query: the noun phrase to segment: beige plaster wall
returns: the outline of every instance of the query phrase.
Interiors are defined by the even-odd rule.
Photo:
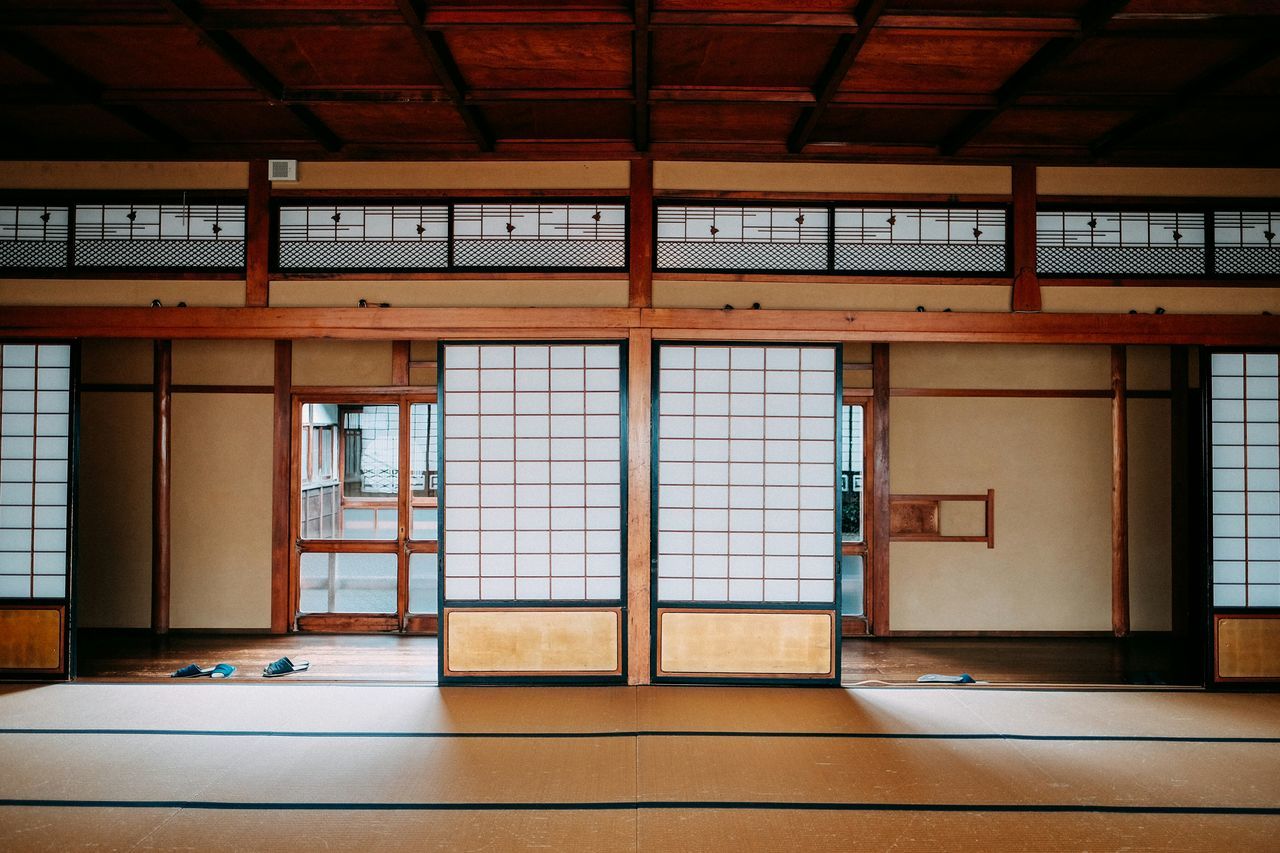
[[[173,403],[173,449],[171,619],[173,628],[226,628],[265,629],[270,627],[271,553],[271,476],[273,408],[270,395],[176,394]]]
[[[151,436],[152,396],[148,393],[88,392],[81,394],[80,412],[78,553],[76,601],[79,627],[140,628],[150,626],[151,544]],[[102,363],[86,349],[84,356],[85,369]]]

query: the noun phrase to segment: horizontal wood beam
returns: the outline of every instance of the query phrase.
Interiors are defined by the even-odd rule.
[[[1012,343],[1271,345],[1280,338],[1280,315],[1109,314],[1022,314],[959,312],[732,310],[653,308],[522,308],[515,317],[511,308],[216,308],[8,307],[0,321],[0,338],[96,337],[206,339],[286,339],[319,338],[406,340],[442,337],[527,338],[554,335],[600,338],[622,338],[632,328],[649,328],[662,339],[759,338],[798,340],[932,341]]]

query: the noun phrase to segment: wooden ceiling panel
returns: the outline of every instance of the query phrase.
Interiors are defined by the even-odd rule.
[[[271,0],[267,3],[260,0],[201,0],[201,8],[212,10],[260,10],[265,7],[276,9],[299,10],[366,10],[372,8],[393,11],[397,8],[395,0]]]
[[[824,114],[823,119],[815,131],[812,143],[875,143],[929,145],[941,138],[966,115],[966,111],[953,109],[932,109],[866,108],[832,105]]]
[[[473,89],[625,89],[631,86],[631,33],[618,30],[582,30],[570,28],[501,28],[450,29],[445,34],[446,42],[466,84]]]
[[[54,149],[70,146],[82,147],[89,151],[106,147],[135,146],[147,149],[154,145],[154,141],[137,129],[103,109],[87,104],[72,104],[52,106],[38,105],[0,104],[0,127],[13,128],[4,133],[0,144],[12,144],[17,139]]]
[[[590,101],[568,102],[534,102],[491,104],[484,107],[483,113],[497,138],[504,141],[573,140],[626,140],[632,138],[632,106],[626,102]]]
[[[354,88],[372,86],[435,86],[438,82],[408,27],[365,26],[361,27],[301,27],[286,29],[257,29],[233,31],[235,38],[287,88],[332,87]]]
[[[1235,83],[1223,89],[1224,94],[1270,98],[1280,98],[1280,58],[1266,65],[1241,79]]]
[[[1009,109],[1002,113],[982,132],[973,139],[972,146],[1024,146],[1036,148],[1075,147],[1087,146],[1131,116],[1129,112],[1101,110]]]
[[[177,25],[170,27],[142,27],[114,26],[101,28],[78,26],[37,27],[24,30],[24,35],[108,88],[129,89],[156,89],[240,88],[246,86],[244,80],[188,29]]]
[[[382,103],[313,104],[312,111],[344,141],[355,143],[388,142],[470,142],[473,138],[453,105],[446,103],[387,104]]]
[[[888,11],[889,15],[900,11],[954,15],[966,15],[978,17],[1013,16],[1029,15],[1036,16],[1063,15],[1077,15],[1086,4],[1086,0],[985,0],[907,0],[893,0]]]
[[[1029,60],[1046,41],[1044,37],[1017,33],[973,35],[953,32],[885,29],[873,31],[842,87],[842,91],[883,92],[915,92],[992,93]]]
[[[654,11],[693,11],[778,12],[798,14],[837,13],[851,13],[857,4],[856,0],[655,0],[653,7]]]
[[[1154,125],[1126,140],[1119,150],[1159,150],[1176,152],[1183,149],[1237,153],[1247,163],[1274,162],[1274,158],[1268,155],[1275,150],[1270,141],[1280,137],[1280,111],[1229,111],[1208,108],[1186,111],[1165,122]]]
[[[189,140],[196,142],[223,142],[297,140],[313,141],[314,137],[284,105],[247,102],[156,102],[143,105],[144,111]]]
[[[1280,14],[1280,0],[1130,0],[1123,13],[1123,17],[1132,18],[1145,18],[1175,16],[1199,16],[1207,18],[1224,16],[1269,15]]]
[[[1235,40],[1204,38],[1194,40],[1174,39],[1098,37],[1081,44],[1053,69],[1045,73],[1036,84],[1035,90],[1043,92],[1154,92],[1171,91],[1240,51],[1243,46]]]
[[[730,142],[739,141],[783,143],[802,110],[800,105],[735,103],[731,104],[655,103],[651,109],[651,131],[655,142],[708,141]]]
[[[781,87],[811,87],[815,85],[837,41],[837,34],[825,31],[812,31],[801,28],[779,29],[766,32],[750,29],[704,27],[663,29],[653,33],[651,78],[655,86]]]

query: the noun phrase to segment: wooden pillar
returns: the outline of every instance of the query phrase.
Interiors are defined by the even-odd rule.
[[[1111,350],[1112,429],[1112,506],[1112,630],[1115,637],[1125,637],[1130,630],[1128,530],[1128,450],[1127,427],[1127,354],[1124,345],[1112,345]]]
[[[253,159],[249,165],[249,182],[246,209],[245,233],[246,239],[246,282],[245,303],[246,307],[266,307],[269,303],[270,205],[270,186],[266,159]]]
[[[152,525],[152,541],[151,628],[154,635],[166,635],[169,629],[170,617],[171,534],[171,477],[172,469],[171,450],[172,428],[172,341],[158,339],[154,345],[153,392]]]
[[[1036,168],[1033,164],[1020,163],[1014,165],[1012,170],[1013,236],[1013,249],[1012,268],[1014,275],[1012,294],[1012,312],[1038,312],[1042,310],[1042,301],[1036,266],[1036,205],[1037,199]]]
[[[647,159],[632,160],[630,169],[629,242],[629,307],[639,307],[644,308],[652,306],[652,285],[654,230],[653,187],[653,163]]]
[[[871,463],[870,554],[869,576],[870,592],[869,634],[884,635],[890,631],[889,606],[889,537],[890,524],[889,443],[889,404],[890,400],[889,345],[885,343],[872,344],[872,399],[871,426],[873,447]]]
[[[650,684],[651,530],[651,488],[652,332],[648,329],[632,329],[629,334],[627,402],[628,406],[627,551],[627,638],[628,648],[627,683],[635,685]]]
[[[391,385],[396,386],[409,386],[410,356],[410,341],[404,340],[392,341],[392,374]]]
[[[292,367],[292,343],[288,340],[277,340],[275,344],[273,389],[272,528],[271,632],[281,634],[291,629],[292,611],[290,517],[290,490],[292,419],[291,383]]]

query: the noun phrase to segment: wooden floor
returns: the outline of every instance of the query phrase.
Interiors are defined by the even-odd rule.
[[[1178,666],[1181,659],[1167,639],[1135,637],[1120,641],[1107,638],[861,638],[845,640],[842,647],[842,680],[844,684],[912,683],[922,674],[971,674],[976,680],[997,683],[1074,684],[1198,684],[1196,666]],[[80,678],[112,680],[168,679],[173,671],[192,662],[208,666],[224,662],[238,667],[233,680],[260,680],[264,664],[283,656],[312,663],[309,671],[286,677],[290,680],[435,683],[437,676],[437,638],[424,636],[295,634],[280,636],[209,634],[177,634],[156,642],[144,632],[80,631],[77,668]]]
[[[978,688],[772,689],[718,687],[484,688],[289,682],[272,688],[204,683],[0,685],[0,850],[418,850],[699,851],[897,850],[902,851],[1275,850],[1280,836],[1280,695],[1170,690],[995,690]]]

